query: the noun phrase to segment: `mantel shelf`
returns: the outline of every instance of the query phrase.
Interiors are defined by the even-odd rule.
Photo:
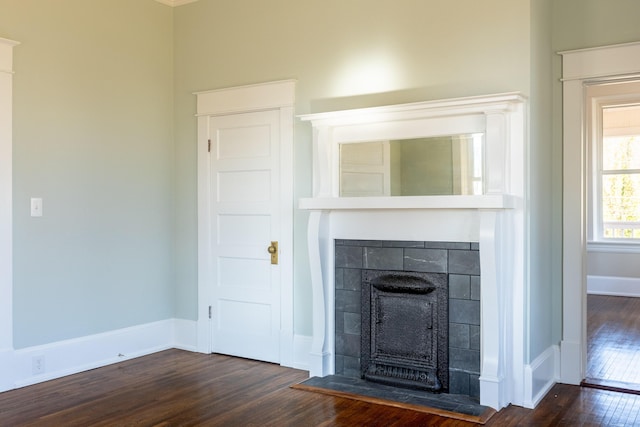
[[[438,209],[442,210],[457,209],[515,209],[516,200],[515,196],[504,194],[493,195],[464,196],[460,195],[432,196],[373,197],[338,197],[316,198],[303,198],[299,200],[299,208],[303,210],[386,210],[409,209]]]

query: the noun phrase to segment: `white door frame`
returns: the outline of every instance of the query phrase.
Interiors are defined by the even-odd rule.
[[[563,71],[563,233],[563,333],[561,345],[561,367],[560,378],[563,383],[579,384],[585,377],[587,359],[586,340],[586,281],[587,205],[587,146],[585,127],[586,119],[585,110],[585,85],[591,83],[613,81],[625,78],[640,76],[640,42],[561,52]]]
[[[12,96],[13,58],[13,47],[19,43],[6,39],[0,38],[0,374],[0,392],[13,388],[13,378],[9,373],[13,354],[13,273],[12,269],[13,261],[12,249],[13,245],[12,196]]]
[[[207,136],[210,116],[215,116],[265,110],[280,110],[280,147],[281,235],[279,242],[279,262],[281,270],[281,299],[280,364],[284,366],[293,366],[293,168],[293,129],[295,81],[288,80],[196,93],[197,99],[198,132],[197,153],[198,211],[198,309],[197,332],[197,351],[204,353],[211,353],[211,321],[209,317],[209,308],[213,298],[211,284],[215,279],[211,273],[212,249],[210,245],[210,236],[214,226],[211,222],[210,178],[210,168]]]

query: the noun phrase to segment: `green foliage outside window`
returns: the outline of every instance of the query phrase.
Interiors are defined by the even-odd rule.
[[[628,137],[609,137],[604,139],[603,144],[602,206],[603,234],[605,238],[640,239],[640,135]]]

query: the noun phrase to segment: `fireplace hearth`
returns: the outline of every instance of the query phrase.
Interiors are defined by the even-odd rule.
[[[361,361],[362,377],[367,380],[385,384],[434,391],[448,391],[448,286],[447,275],[442,273],[426,273],[365,270],[362,274],[362,329],[361,340],[362,356]]]

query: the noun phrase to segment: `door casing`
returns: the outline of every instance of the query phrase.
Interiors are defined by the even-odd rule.
[[[212,295],[211,282],[216,279],[211,274],[212,249],[210,245],[210,238],[213,227],[211,220],[211,209],[210,168],[208,146],[209,120],[211,116],[268,110],[278,110],[280,124],[280,173],[281,215],[279,248],[280,278],[280,364],[284,366],[293,366],[294,361],[293,334],[293,121],[295,86],[295,80],[287,80],[222,89],[196,93],[198,125],[197,154],[198,218],[198,296],[197,351],[203,353],[211,353],[211,322],[209,316],[209,307],[212,303]]]
[[[560,382],[578,385],[585,377],[587,358],[586,325],[586,257],[587,235],[587,156],[588,142],[585,137],[585,106],[586,94],[585,85],[619,81],[640,76],[640,42],[560,52],[562,56],[563,112],[563,277],[563,295],[562,310],[563,328],[561,345]]]

